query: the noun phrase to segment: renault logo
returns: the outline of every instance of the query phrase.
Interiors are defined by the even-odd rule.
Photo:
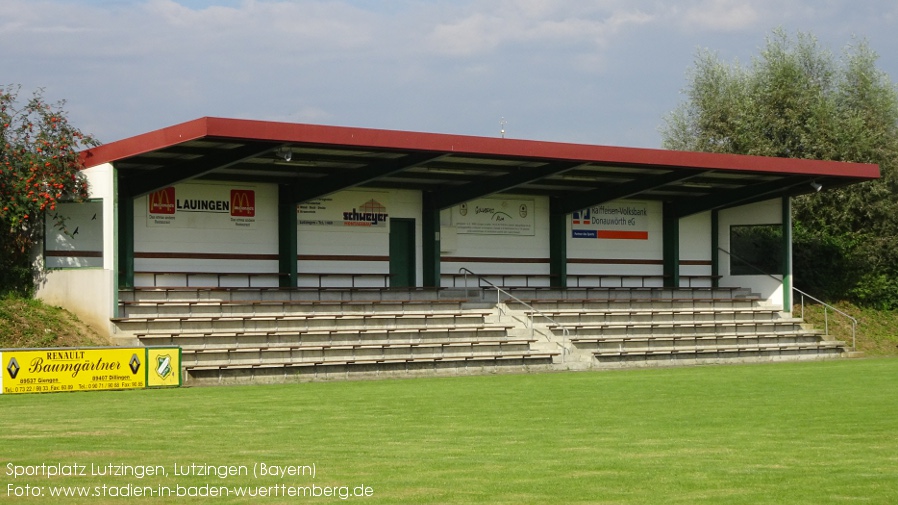
[[[10,360],[6,368],[11,378],[15,379],[18,373],[21,369],[15,357],[10,359]]]

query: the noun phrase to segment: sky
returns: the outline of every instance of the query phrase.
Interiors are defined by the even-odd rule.
[[[515,138],[636,147],[660,147],[663,118],[683,100],[689,72],[699,49],[714,50],[723,61],[750,64],[775,28],[815,35],[821,46],[838,56],[846,46],[864,39],[880,56],[878,67],[898,83],[898,3],[893,0],[479,0],[0,0],[0,85],[22,85],[21,97],[41,88],[49,101],[64,100],[71,123],[105,143],[206,116],[472,135]]]

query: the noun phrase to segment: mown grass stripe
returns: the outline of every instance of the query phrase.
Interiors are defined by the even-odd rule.
[[[22,465],[60,462],[150,464],[316,464],[317,478],[285,478],[287,485],[371,485],[376,493],[364,503],[577,503],[762,504],[897,503],[898,491],[898,362],[892,359],[731,366],[322,383],[0,397],[4,427],[0,435],[0,463]],[[95,478],[3,479],[4,484],[135,485],[269,485],[278,479],[175,477],[128,479]],[[214,499],[190,499],[191,503],[297,503],[297,499]],[[57,503],[122,503],[122,499],[69,499]],[[32,503],[55,503],[45,497]]]

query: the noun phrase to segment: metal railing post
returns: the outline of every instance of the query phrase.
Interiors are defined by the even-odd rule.
[[[852,335],[852,350],[856,352],[856,330],[858,323],[857,319],[840,310],[839,309],[800,290],[795,288],[796,291],[823,306],[824,308],[825,327],[826,335],[829,335],[828,326],[828,309],[849,319],[851,323]]]
[[[846,317],[851,321],[852,331],[852,350],[856,352],[856,329],[858,322],[855,318],[840,310],[835,307],[804,292],[797,288],[792,287],[792,292],[798,292],[801,296],[801,319],[804,320],[804,298],[805,296],[823,306],[824,310],[825,335],[829,335],[828,324],[828,310],[830,309],[837,313]],[[728,255],[741,261],[753,269],[777,281],[782,285],[783,281],[753,265],[746,260],[721,247],[717,249]]]
[[[552,323],[562,329],[563,336],[561,360],[564,364],[567,351],[567,343],[569,332],[568,328],[563,325],[524,301],[479,275],[463,267],[459,269],[459,273],[464,273],[466,279],[468,273],[478,278],[478,286],[482,288],[481,283],[485,283],[497,290],[497,307],[501,302],[501,294],[504,293],[509,299],[513,300],[530,309],[530,322],[531,336],[533,336],[535,331],[533,321],[534,313],[538,314]]]

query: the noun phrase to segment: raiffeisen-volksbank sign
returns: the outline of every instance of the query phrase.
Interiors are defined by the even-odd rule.
[[[151,387],[177,387],[181,385],[181,349],[177,347],[109,347],[105,348],[72,348],[14,349],[0,350],[0,362],[3,368],[0,372],[0,394],[140,389]]]
[[[573,212],[571,216],[571,226],[572,238],[610,239],[623,240],[648,240],[649,236],[648,227],[649,214],[647,205],[643,202],[613,202]]]

